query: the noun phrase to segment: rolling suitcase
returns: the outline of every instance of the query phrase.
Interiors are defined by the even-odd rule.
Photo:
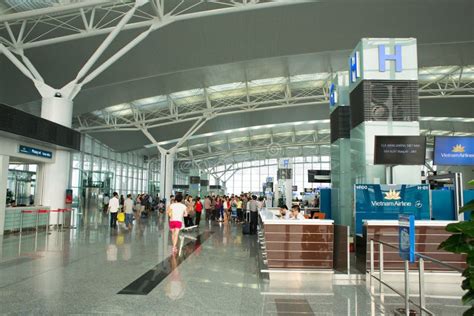
[[[242,234],[246,235],[250,234],[250,212],[247,211],[245,215],[245,221],[242,226]]]

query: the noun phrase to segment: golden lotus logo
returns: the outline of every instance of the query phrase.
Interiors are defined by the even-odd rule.
[[[465,147],[460,144],[455,145],[452,149],[452,152],[455,153],[464,153],[465,151]]]
[[[389,190],[389,191],[385,193],[385,195],[384,199],[389,200],[399,200],[401,199],[400,194],[401,193],[394,190]]]

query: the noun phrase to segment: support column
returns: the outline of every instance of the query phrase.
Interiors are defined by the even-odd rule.
[[[199,196],[200,188],[200,173],[199,169],[193,168],[192,167],[189,171],[189,194],[195,198],[197,196]],[[199,183],[191,183],[191,176],[192,178],[197,180],[198,177],[199,179]]]
[[[173,180],[174,166],[174,151],[160,150],[161,154],[161,159],[160,182],[160,191],[162,198],[166,198],[166,205],[169,206],[169,198],[172,193]]]
[[[200,190],[200,197],[204,199],[205,197],[209,195],[209,174],[204,172],[201,175],[201,180],[203,181],[207,181],[207,185],[202,185],[201,183]]]
[[[69,186],[70,162],[70,152],[66,150],[58,149],[57,148],[53,163],[45,163],[42,168],[41,187],[41,205],[48,206],[53,210],[63,208],[65,208],[65,194],[66,190]],[[43,98],[42,102],[41,117],[70,128],[72,123],[73,101],[68,99],[59,97],[51,97],[49,98]],[[59,213],[51,213],[49,225],[54,225],[59,223]]]
[[[8,176],[9,158],[8,156],[0,155],[0,235],[3,235],[4,233],[5,216],[6,200],[7,182]]]

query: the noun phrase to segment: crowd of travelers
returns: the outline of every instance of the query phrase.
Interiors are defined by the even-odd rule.
[[[202,201],[200,197],[194,197],[187,194],[178,193],[177,196],[170,196],[170,204],[177,203],[176,199],[179,194],[182,198],[180,203],[186,206],[186,213],[183,217],[183,227],[199,226],[201,221],[201,216],[204,212],[205,220],[226,223],[230,222],[237,223],[241,223],[245,221],[256,222],[257,215],[257,211],[265,206],[265,200],[262,196],[258,198],[254,195],[243,193],[240,195],[208,195]],[[166,201],[145,193],[139,194],[133,199],[131,193],[125,197],[114,192],[111,199],[106,193],[103,200],[103,212],[111,214],[110,226],[114,229],[117,225],[117,217],[119,213],[123,212],[125,216],[124,219],[126,227],[131,229],[133,220],[140,221],[140,219],[148,217],[151,213],[155,212],[163,214],[165,210]],[[245,220],[244,215],[248,210],[250,213]],[[252,234],[256,231],[251,228]]]

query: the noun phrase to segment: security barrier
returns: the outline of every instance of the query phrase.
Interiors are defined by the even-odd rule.
[[[416,252],[414,257],[418,258],[418,270],[419,304],[411,299],[410,300],[409,281],[409,260],[404,260],[404,293],[402,293],[387,283],[383,281],[384,267],[384,246],[386,246],[398,250],[399,248],[388,243],[378,240],[372,238],[370,241],[370,263],[369,278],[370,287],[372,290],[372,279],[379,281],[381,285],[383,284],[404,299],[405,303],[405,315],[410,316],[410,303],[417,307],[419,309],[420,315],[434,315],[434,313],[428,310],[426,307],[424,280],[425,269],[424,268],[425,260],[457,272],[462,273],[463,269],[446,263],[437,259]],[[374,272],[375,268],[374,252],[374,242],[379,243],[379,276],[377,277]]]

